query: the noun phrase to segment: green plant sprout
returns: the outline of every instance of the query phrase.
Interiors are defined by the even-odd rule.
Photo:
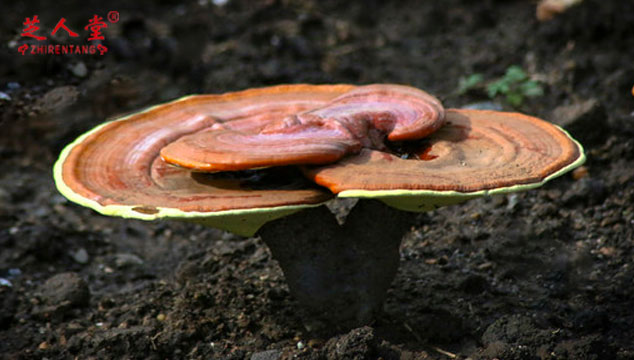
[[[524,70],[520,67],[516,65],[512,65],[507,68],[505,75],[486,84],[484,87],[489,98],[494,99],[499,96],[504,96],[507,103],[514,107],[520,107],[523,103],[526,97],[531,97],[542,96],[544,92],[542,86],[536,80],[531,80]],[[472,89],[482,86],[484,79],[482,74],[476,73],[466,77],[461,78],[457,90],[458,94],[464,94]]]
[[[466,77],[462,77],[459,79],[459,83],[457,91],[458,95],[463,95],[475,88],[479,86],[483,82],[484,78],[483,74],[478,73],[474,73]]]

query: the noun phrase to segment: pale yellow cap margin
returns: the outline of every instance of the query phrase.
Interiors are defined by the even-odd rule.
[[[74,147],[86,138],[110,123],[118,121],[124,121],[132,116],[149,111],[164,104],[160,104],[136,113],[104,123],[83,134],[63,149],[53,168],[54,181],[59,192],[71,201],[94,210],[104,215],[138,219],[142,220],[171,219],[193,222],[229,231],[242,236],[253,236],[261,226],[272,220],[283,217],[307,208],[319,206],[324,203],[313,204],[293,205],[264,208],[242,209],[212,212],[206,212],[184,211],[174,208],[157,207],[158,212],[151,214],[140,213],[131,209],[141,207],[147,204],[121,205],[102,205],[96,201],[85,198],[72,190],[63,180],[62,171],[63,164]],[[172,103],[179,102],[196,95],[191,95],[169,102]]]
[[[457,204],[476,197],[503,194],[524,191],[540,187],[547,182],[568,172],[581,165],[585,162],[586,158],[583,147],[580,143],[570,136],[570,134],[559,126],[552,124],[558,128],[572,140],[578,148],[580,156],[572,163],[545,178],[540,182],[516,185],[473,192],[442,191],[424,190],[346,190],[339,193],[338,196],[344,198],[358,197],[359,198],[374,198],[380,200],[386,204],[397,209],[406,211],[419,212],[429,211],[442,206]]]
[[[151,214],[140,213],[131,209],[147,204],[123,205],[102,205],[96,201],[87,199],[76,193],[64,183],[62,175],[62,165],[74,147],[86,138],[112,122],[125,120],[138,112],[121,118],[104,123],[85,133],[64,148],[54,166],[53,173],[56,186],[59,192],[71,201],[94,210],[104,215],[115,216],[144,220],[171,219],[193,222],[229,231],[242,236],[253,236],[261,226],[270,221],[286,216],[304,209],[319,206],[323,204],[293,205],[275,207],[208,212],[183,211],[175,208],[157,207],[158,212]],[[348,198],[352,197],[377,199],[394,208],[407,211],[420,212],[428,211],[443,206],[455,204],[477,197],[528,190],[542,186],[546,182],[563,174],[579,166],[585,162],[585,154],[582,146],[568,134],[565,130],[561,129],[579,148],[580,156],[577,160],[544,179],[540,182],[466,193],[454,191],[409,190],[383,190],[379,191],[359,190],[347,190],[339,193],[337,197]],[[190,95],[173,101],[179,102],[196,95]],[[141,113],[149,111],[162,104],[142,110]]]

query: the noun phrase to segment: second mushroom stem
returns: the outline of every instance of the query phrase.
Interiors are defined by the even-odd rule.
[[[399,211],[374,200],[360,200],[347,216],[343,225],[339,224],[334,215],[324,206],[309,209],[264,225],[258,233],[270,249],[282,268],[291,293],[297,299],[305,314],[304,324],[308,329],[318,331],[353,328],[369,323],[381,308],[388,289],[397,272],[399,261],[399,246],[404,235],[415,221],[416,214]]]

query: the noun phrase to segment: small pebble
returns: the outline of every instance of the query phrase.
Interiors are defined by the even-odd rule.
[[[254,352],[250,358],[250,360],[277,360],[281,358],[282,352],[283,351],[272,349],[274,350],[268,350],[255,353]]]
[[[162,313],[161,313],[157,315],[156,318],[158,321],[162,322],[166,320],[166,315]]]
[[[129,266],[138,265],[142,265],[144,262],[141,258],[133,254],[125,253],[120,253],[115,255],[115,264],[117,268],[124,268]]]
[[[508,199],[507,210],[513,210],[519,202],[519,199],[517,195],[516,194],[512,194],[508,196]]]
[[[572,176],[574,180],[578,180],[588,176],[589,172],[587,167],[583,166],[581,166],[572,171]]]
[[[9,278],[10,277],[16,277],[22,274],[21,270],[18,268],[10,268],[8,271]]]
[[[83,62],[78,62],[70,67],[70,71],[76,76],[82,78],[87,76],[88,72],[88,70],[86,66]]]
[[[494,267],[494,263],[492,262],[486,262],[477,266],[477,269],[480,270],[487,270]]]
[[[78,263],[81,264],[87,264],[89,260],[89,256],[87,252],[84,248],[80,248],[80,249],[72,254],[73,259]]]

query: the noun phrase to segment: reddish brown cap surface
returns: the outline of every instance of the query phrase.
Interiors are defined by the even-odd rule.
[[[304,172],[317,183],[328,188],[335,193],[357,190],[379,191],[386,190],[418,190],[472,192],[509,187],[524,184],[538,183],[579,160],[583,155],[580,146],[558,127],[539,119],[521,114],[487,111],[454,109],[446,112],[446,125],[417,144],[418,148],[413,149],[414,158],[404,159],[389,153],[369,150],[365,150],[356,156],[351,156],[335,164],[318,167],[307,167]]]
[[[56,165],[55,175],[58,187],[63,194],[74,200],[104,213],[109,211],[105,206],[130,208],[130,213],[117,210],[116,215],[134,217],[134,212],[150,215],[166,209],[174,209],[184,212],[217,212],[241,209],[267,208],[293,205],[318,204],[332,197],[328,191],[311,185],[279,184],[270,189],[255,188],[242,178],[220,177],[196,175],[188,170],[168,165],[158,156],[161,148],[185,135],[204,130],[214,125],[235,122],[235,128],[243,128],[255,131],[273,119],[319,107],[355,87],[348,85],[317,86],[309,85],[290,85],[250,90],[220,95],[206,95],[192,96],[158,106],[100,126],[85,134],[65,149]]]
[[[384,149],[383,138],[393,141],[418,139],[431,133],[442,126],[444,118],[444,109],[437,99],[421,90],[401,85],[380,85],[376,84],[352,89],[321,106],[274,119],[262,127],[244,127],[245,121],[240,123],[240,128],[233,127],[231,122],[216,124],[207,130],[183,137],[161,149],[161,157],[169,163],[201,171],[231,171],[276,166],[303,164],[322,164],[335,162],[347,154],[359,152],[361,148]]]

